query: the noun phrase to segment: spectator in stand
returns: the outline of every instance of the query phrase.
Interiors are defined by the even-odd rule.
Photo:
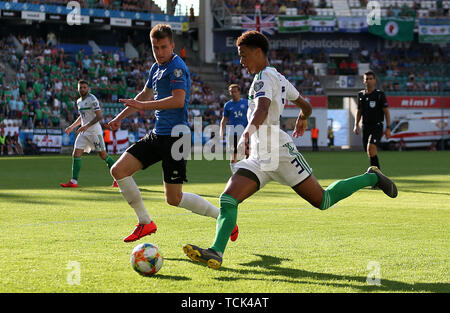
[[[337,66],[334,59],[330,59],[330,61],[328,65],[328,71],[329,75],[335,75],[337,72]]]
[[[34,118],[33,123],[34,127],[38,128],[42,128],[43,126],[43,112],[41,108],[40,103],[37,103],[37,106],[35,110],[34,111]]]
[[[45,103],[42,109],[42,123],[45,128],[49,127],[50,125],[50,119],[51,111],[47,104],[48,103]]]
[[[349,73],[353,75],[357,75],[358,73],[358,65],[355,60],[351,60],[350,64],[349,65]]]
[[[8,130],[8,132],[5,139],[5,144],[7,151],[8,155],[12,155],[13,154],[12,143],[12,139],[11,134]]]
[[[16,132],[11,138],[11,148],[19,155],[23,155],[24,153],[21,145],[19,141],[19,134]]]
[[[1,155],[4,155],[8,150],[7,151],[6,141],[6,137],[5,132],[3,128],[1,128],[0,131],[0,151]]]
[[[24,154],[27,155],[35,155],[39,154],[39,149],[37,145],[33,142],[29,135],[26,135],[26,137],[24,145]]]
[[[347,75],[348,73],[349,65],[345,59],[341,59],[343,60],[339,63],[339,74],[342,75]]]
[[[406,91],[413,91],[415,88],[415,79],[414,75],[410,75],[408,78],[408,80],[406,84]]]

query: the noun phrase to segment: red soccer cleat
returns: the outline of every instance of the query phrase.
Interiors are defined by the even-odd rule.
[[[70,181],[67,183],[61,183],[60,186],[62,187],[66,187],[64,188],[70,187],[74,188],[78,187],[78,184],[75,184]]]
[[[125,238],[124,237],[124,242],[132,242],[137,240],[147,235],[149,235],[156,232],[157,228],[156,224],[152,221],[151,223],[147,224],[137,224],[132,234],[131,234]]]
[[[233,242],[237,240],[239,233],[238,227],[236,223],[235,227],[232,232],[230,236],[231,241],[233,241]]]
[[[118,181],[114,180],[112,185],[110,186],[114,188],[119,187],[117,182]]]

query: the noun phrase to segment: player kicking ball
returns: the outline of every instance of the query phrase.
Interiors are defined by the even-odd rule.
[[[375,166],[371,166],[364,174],[335,182],[324,190],[313,175],[312,170],[304,158],[297,150],[290,136],[280,129],[280,117],[287,99],[301,108],[293,133],[294,137],[302,136],[307,126],[307,120],[312,111],[311,105],[304,99],[290,82],[274,68],[269,66],[267,55],[269,48],[269,42],[264,35],[256,31],[250,31],[241,35],[237,40],[236,44],[241,63],[247,71],[255,76],[249,91],[248,124],[238,144],[238,151],[245,151],[246,158],[236,164],[237,172],[232,175],[220,197],[220,214],[217,220],[216,235],[213,244],[210,248],[204,249],[192,244],[186,244],[182,247],[186,255],[194,261],[204,263],[210,268],[217,269],[221,266],[224,252],[230,235],[237,220],[237,205],[251,196],[269,182],[274,180],[289,186],[301,197],[320,210],[326,210],[334,204],[362,188],[376,185],[387,195],[394,199],[397,195],[396,185]],[[264,133],[275,134],[278,141],[271,142],[273,136],[263,136]],[[274,166],[270,163],[274,156],[278,156],[278,163]],[[273,150],[275,146],[277,155],[268,152]]]
[[[89,92],[89,86],[87,81],[83,80],[79,80],[78,85],[78,90],[80,97],[77,101],[77,106],[80,113],[79,117],[69,126],[65,130],[66,134],[70,134],[75,128],[81,124],[81,127],[76,131],[77,135],[72,156],[72,178],[66,183],[61,183],[60,185],[65,188],[74,187],[78,187],[78,179],[81,168],[82,162],[81,158],[84,152],[88,153],[92,150],[97,151],[101,159],[105,161],[109,169],[110,169],[115,162],[113,158],[107,154],[103,136],[103,132],[99,122],[103,119],[101,108],[98,100],[93,94]],[[117,187],[116,181],[114,181],[112,187]]]

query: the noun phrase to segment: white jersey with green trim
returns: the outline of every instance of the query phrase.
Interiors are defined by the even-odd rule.
[[[280,118],[287,100],[293,101],[299,97],[299,93],[293,85],[281,74],[273,67],[268,66],[255,76],[249,90],[249,96],[247,116],[249,123],[253,117],[258,99],[262,97],[267,98],[271,100],[267,117],[262,124],[259,131],[253,134],[250,140],[251,141],[250,152],[251,156],[260,157],[270,149],[277,148],[289,142],[292,142],[292,138],[285,132],[280,129]],[[278,142],[271,142],[276,139]]]
[[[89,93],[87,97],[84,99],[81,98],[77,99],[77,104],[78,110],[81,116],[82,126],[86,125],[96,117],[95,111],[101,110],[99,102],[97,98],[93,94]],[[96,121],[96,123],[88,128],[84,133],[98,135],[103,133],[100,123]]]

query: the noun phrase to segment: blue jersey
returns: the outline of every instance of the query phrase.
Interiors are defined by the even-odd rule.
[[[229,119],[228,125],[232,125],[234,126],[241,125],[244,127],[246,127],[248,123],[247,119],[248,101],[247,99],[242,99],[242,97],[239,101],[235,102],[231,100],[225,103],[224,107],[223,116]]]
[[[167,63],[163,65],[159,65],[156,61],[153,65],[150,71],[147,83],[147,87],[153,89],[154,100],[160,100],[172,96],[172,90],[179,89],[183,89],[185,92],[185,99],[183,108],[160,110],[155,110],[155,114],[156,120],[153,132],[159,135],[170,135],[173,127],[177,125],[188,125],[188,104],[190,95],[191,83],[189,70],[183,60],[178,55],[174,54],[171,60]]]

